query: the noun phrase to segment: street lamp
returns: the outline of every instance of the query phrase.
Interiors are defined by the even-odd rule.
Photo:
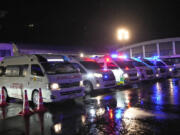
[[[117,36],[118,40],[122,41],[123,40],[124,41],[129,39],[129,31],[126,29],[125,29],[121,28],[123,29],[118,29],[117,32]]]
[[[125,42],[129,40],[129,31],[127,29],[123,28],[119,29],[117,31],[117,38],[121,43],[122,47],[126,46],[125,45]]]

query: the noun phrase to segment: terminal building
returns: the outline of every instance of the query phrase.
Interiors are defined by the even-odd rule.
[[[84,57],[84,53],[76,50],[71,49],[67,50],[63,49],[46,49],[48,48],[42,49],[33,49],[25,46],[27,45],[25,44],[20,45],[22,44],[7,43],[0,43],[0,61],[5,57],[12,56],[16,56],[26,54],[58,54],[73,55],[77,56]],[[95,56],[99,55],[101,56],[105,54],[103,53],[96,53],[89,51],[90,52],[86,52],[85,55],[90,55]]]
[[[122,48],[117,49],[117,52],[125,53],[127,56],[132,57],[150,57],[157,56],[162,57],[175,56],[180,55],[180,37],[175,37],[177,38],[170,38],[162,39],[147,41],[135,44],[132,44]]]
[[[180,55],[180,37],[175,37],[177,38],[172,38],[160,39],[148,41],[143,42],[134,44],[128,45],[124,47],[117,49],[117,53],[118,52],[125,54],[130,57],[151,57],[156,56],[163,57],[167,57],[171,56],[172,57]],[[45,53],[64,54],[73,54],[78,55],[81,53],[78,51],[74,51],[70,50],[70,51],[59,50],[41,49],[28,49],[22,48],[18,45],[16,45],[12,43],[0,43],[0,59],[6,56],[12,56],[22,54],[40,54]],[[98,54],[103,55],[103,53],[98,53]],[[88,52],[90,53],[88,54],[94,54],[92,53]],[[95,53],[96,54],[97,56],[97,53]]]

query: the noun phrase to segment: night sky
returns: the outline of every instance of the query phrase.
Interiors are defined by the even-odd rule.
[[[174,0],[169,1],[153,0],[95,0],[74,0],[42,1],[40,0],[25,2],[21,0],[5,0],[5,2],[0,2],[0,42],[12,42],[32,45],[32,47],[37,47],[37,43],[39,48],[49,47],[58,48],[75,48],[78,50],[88,49],[95,50],[106,50],[116,45],[116,46],[120,44],[116,38],[116,30],[120,27],[127,27],[130,31],[130,40],[126,44],[136,43],[143,41],[161,38],[174,37],[180,36],[180,4]]]

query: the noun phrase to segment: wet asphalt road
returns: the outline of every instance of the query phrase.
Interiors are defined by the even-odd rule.
[[[58,134],[67,135],[84,135],[88,134],[93,135],[113,135],[126,134],[130,135],[137,134],[180,134],[180,80],[176,78],[172,79],[145,82],[138,84],[138,87],[132,88],[119,88],[106,90],[95,92],[87,96],[83,99],[79,99],[75,101],[70,101],[62,103],[51,104],[47,104],[48,111],[42,115],[36,114],[29,117],[31,118],[23,118],[17,114],[22,110],[22,102],[11,100],[8,106],[4,109],[0,108],[0,135],[38,135],[42,134],[47,135],[54,135]]]

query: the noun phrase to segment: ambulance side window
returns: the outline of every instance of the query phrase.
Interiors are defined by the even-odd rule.
[[[81,73],[86,73],[86,72],[79,64],[75,63],[73,63],[73,66],[81,71],[79,72]]]
[[[0,76],[3,76],[5,73],[5,67],[1,66],[0,69]]]
[[[42,76],[44,76],[40,66],[36,64],[32,64],[31,67],[31,75]]]
[[[28,65],[21,65],[20,68],[20,74],[18,74],[22,77],[25,77],[27,75],[28,71]]]
[[[13,65],[11,66],[7,66],[5,72],[5,76],[10,77],[19,77],[20,70],[19,66]]]

